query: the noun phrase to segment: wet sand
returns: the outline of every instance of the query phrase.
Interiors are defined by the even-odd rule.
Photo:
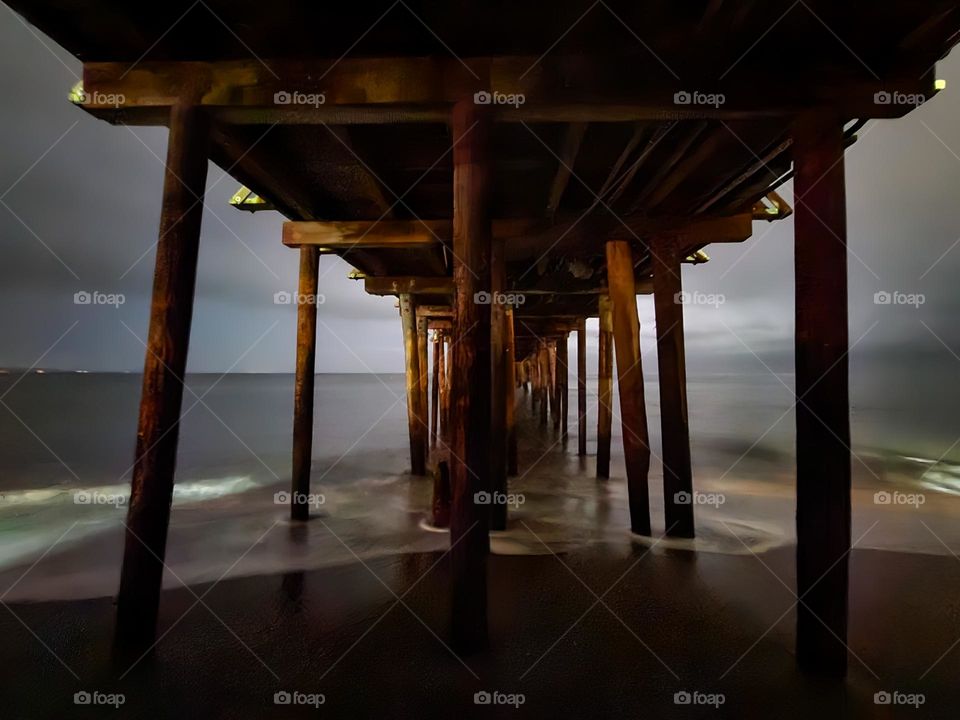
[[[6,671],[4,718],[130,717],[134,718],[381,717],[772,717],[954,717],[960,698],[955,678],[960,665],[960,649],[937,661],[960,635],[960,563],[950,558],[855,549],[851,563],[850,676],[845,682],[822,681],[799,673],[793,654],[792,548],[781,548],[757,557],[649,549],[639,543],[625,553],[598,546],[557,556],[492,556],[489,564],[491,649],[459,660],[445,647],[449,614],[446,560],[441,553],[408,554],[303,573],[233,579],[165,592],[161,602],[160,640],[153,654],[136,664],[110,659],[113,607],[110,599],[13,605],[9,608],[46,644],[46,648],[8,611],[0,620],[0,658]],[[121,710],[75,707],[72,693],[83,690],[125,694]],[[921,710],[874,705],[874,693],[885,690],[926,694]],[[275,691],[296,691],[324,695],[321,709],[273,705]],[[526,696],[520,708],[474,705],[474,693],[485,690]],[[721,708],[675,705],[674,692],[724,693]]]

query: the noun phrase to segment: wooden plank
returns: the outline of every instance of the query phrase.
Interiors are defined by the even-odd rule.
[[[454,291],[454,283],[453,278],[440,276],[436,277],[409,276],[403,277],[380,277],[368,276],[364,278],[365,290],[368,294],[379,295],[393,295],[400,296],[404,294],[417,295],[452,295]]]
[[[654,242],[653,252],[654,292],[659,378],[665,523],[667,536],[689,538],[694,537],[694,507],[686,387],[683,310],[679,297],[682,290],[681,257],[673,243],[661,245]]]
[[[297,307],[297,339],[294,408],[292,476],[291,519],[297,521],[305,521],[309,519],[310,476],[311,472],[314,411],[315,364],[317,324],[317,302],[298,302]],[[300,250],[299,286],[298,291],[300,298],[316,298],[318,293],[319,253],[316,249],[307,247]]]
[[[415,299],[404,292],[400,297],[400,312],[402,324],[405,355],[405,379],[411,466],[411,474],[416,475],[426,475],[427,450],[423,430],[424,413],[420,406],[420,379],[421,371],[418,347]]]
[[[851,462],[849,417],[846,222],[842,119],[825,115],[800,119],[794,130],[795,192],[796,395],[797,471],[797,593],[804,600],[797,607],[797,659],[802,667],[814,673],[839,677],[846,674],[847,661],[848,561],[851,544]]]
[[[455,305],[455,338],[452,373],[451,464],[452,499],[449,554],[452,589],[451,621],[453,646],[458,652],[467,653],[482,649],[488,644],[486,563],[489,551],[488,506],[477,502],[477,493],[490,492],[489,446],[490,442],[491,392],[490,305],[475,302],[476,293],[491,291],[490,260],[492,235],[490,212],[491,181],[490,120],[485,108],[466,98],[455,106],[452,119],[454,182],[454,277],[457,294]]]
[[[650,453],[640,348],[640,332],[635,295],[633,258],[628,242],[613,241],[606,244],[608,283],[612,308],[613,331],[619,389],[621,420],[630,512],[631,530],[638,535],[650,535],[650,522],[648,484]]]
[[[598,410],[597,449],[596,472],[598,479],[608,479],[609,475],[612,423],[612,402],[613,340],[612,309],[608,295],[601,295],[599,299],[599,311]]]
[[[127,515],[123,558],[117,604],[115,641],[124,652],[137,653],[152,646],[156,629],[175,470],[181,408],[192,315],[209,145],[209,123],[206,114],[196,106],[175,105],[169,112],[169,135],[148,334],[129,509]]]

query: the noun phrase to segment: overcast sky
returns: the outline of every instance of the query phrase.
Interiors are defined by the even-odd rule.
[[[3,7],[0,11],[0,51],[6,71],[0,77],[0,243],[0,367],[29,367],[44,353],[41,368],[138,371],[142,370],[156,237],[159,222],[166,129],[114,127],[91,117],[67,102],[67,93],[80,76],[80,63]],[[947,90],[903,120],[870,122],[847,154],[847,184],[851,341],[858,341],[854,356],[927,356],[953,368],[960,360],[958,271],[960,259],[960,56],[956,52],[939,66],[938,76],[948,81]],[[188,370],[199,372],[291,372],[294,366],[295,308],[273,304],[274,292],[296,288],[298,253],[280,245],[280,215],[241,213],[226,204],[239,183],[210,166]],[[793,223],[789,221],[754,224],[754,237],[744,244],[706,248],[712,262],[683,270],[686,290],[724,296],[719,307],[689,307],[685,316],[690,368],[721,368],[731,357],[751,364],[755,354],[788,371],[793,344]],[[366,296],[361,284],[348,279],[349,266],[339,259],[322,258],[320,289],[326,299],[319,312],[317,365],[320,372],[401,372],[403,367],[400,327],[394,299]],[[126,302],[117,309],[73,304],[75,292],[123,293]],[[874,294],[881,291],[923,295],[920,308],[874,304]],[[653,313],[649,297],[639,300],[645,347],[652,347]],[[793,189],[787,184],[781,192],[791,202]],[[590,325],[591,347],[595,346],[595,322]]]

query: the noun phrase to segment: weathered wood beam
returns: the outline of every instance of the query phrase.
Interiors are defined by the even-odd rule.
[[[570,123],[565,129],[561,146],[558,155],[558,166],[549,190],[545,213],[546,217],[552,221],[560,205],[563,194],[569,182],[583,138],[587,128],[587,123]]]
[[[174,481],[181,408],[192,315],[209,145],[209,120],[202,108],[177,104],[169,110],[169,133],[162,202],[135,455],[117,606],[115,641],[122,653],[141,651],[152,647],[155,634]]]
[[[449,306],[439,305],[418,305],[416,311],[418,317],[426,317],[432,319],[449,319],[453,317],[453,308]]]
[[[314,245],[336,251],[359,249],[433,247],[452,237],[453,225],[451,220],[430,220],[286,222],[283,227],[283,243],[295,247]],[[751,213],[743,212],[738,214],[712,218],[626,216],[608,230],[608,239],[631,239],[648,235],[681,235],[698,242],[741,242],[750,236]],[[556,224],[547,224],[541,219],[506,219],[493,221],[493,237],[507,240],[507,260],[516,260],[555,244],[562,250],[585,243],[590,229],[570,231],[579,227],[578,218],[560,216]]]
[[[797,484],[797,594],[802,600],[797,608],[797,658],[801,667],[816,674],[843,677],[847,667],[848,562],[851,545],[851,460],[849,411],[846,217],[842,119],[820,115],[803,117],[794,127],[795,195],[795,281]]]
[[[687,404],[683,314],[683,306],[678,298],[682,291],[681,256],[673,244],[654,243],[653,253],[654,295],[659,376],[664,500],[666,534],[673,537],[694,538],[694,507]]]
[[[436,277],[407,276],[403,277],[384,277],[366,276],[364,280],[365,290],[368,294],[379,295],[394,295],[399,296],[404,294],[417,295],[452,295],[454,291],[454,278],[440,276]]]
[[[316,342],[317,328],[317,302],[299,302],[297,306],[297,338],[294,407],[291,510],[291,520],[304,521],[309,519],[310,478],[312,461]],[[318,292],[319,254],[316,248],[300,248],[300,260],[298,293],[300,298],[316,298]]]
[[[638,535],[650,535],[650,522],[648,484],[650,456],[640,344],[640,332],[634,285],[634,265],[629,243],[612,241],[606,244],[608,283],[610,292],[620,405],[631,524],[631,530]]]
[[[682,103],[674,97],[686,88],[667,80],[652,82],[649,73],[625,71],[618,57],[554,56],[504,56],[480,58],[398,57],[297,60],[241,60],[210,62],[142,62],[132,67],[126,62],[84,62],[82,107],[113,121],[133,124],[165,122],[157,107],[170,106],[183,96],[194,95],[221,121],[265,125],[276,123],[341,125],[366,122],[444,122],[452,103],[494,87],[498,98],[523,95],[523,103],[508,104],[495,101],[486,107],[493,119],[506,122],[610,122],[708,118],[739,119],[792,116],[813,107],[832,107],[847,117],[901,117],[913,106],[874,103],[874,94],[882,91],[931,96],[936,93],[929,78],[917,79],[916,68],[908,68],[881,81],[865,81],[856,76],[820,71],[809,79],[785,83],[778,77],[762,78],[751,72],[747,79],[700,83],[700,90],[724,95],[723,104]],[[120,107],[114,99],[123,96]]]
[[[379,220],[373,221],[287,222],[283,223],[283,243],[289,247],[316,246],[331,250],[376,249],[432,247],[440,244],[439,237],[450,238],[452,229],[450,221]]]
[[[454,277],[457,295],[455,305],[455,337],[452,384],[451,459],[452,500],[449,551],[452,588],[452,643],[459,652],[474,652],[488,645],[486,564],[489,551],[489,506],[477,503],[477,493],[490,492],[489,446],[490,442],[491,388],[490,305],[475,302],[475,295],[491,289],[490,260],[492,236],[490,212],[492,173],[490,117],[486,107],[476,105],[470,98],[455,104],[452,117],[454,184]]]

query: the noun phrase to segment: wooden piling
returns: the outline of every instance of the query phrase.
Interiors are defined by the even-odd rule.
[[[447,335],[444,331],[438,334],[439,350],[436,357],[437,368],[435,377],[438,385],[438,401],[439,407],[437,443],[446,448],[447,440],[448,415],[447,408],[448,403],[447,370]]]
[[[639,320],[637,310],[633,259],[629,243],[625,241],[608,241],[606,247],[608,284],[611,303],[623,441],[632,532],[642,535],[650,535],[648,480],[650,454],[639,338]]]
[[[554,432],[558,432],[560,425],[560,410],[559,379],[558,356],[559,340],[548,344],[550,384],[549,391],[549,409],[552,425]]]
[[[612,393],[613,353],[613,332],[611,303],[608,295],[602,294],[599,300],[598,414],[596,475],[598,479],[608,479],[609,475],[611,444],[613,398]]]
[[[654,243],[653,251],[654,293],[658,356],[665,519],[666,535],[689,538],[695,535],[693,491],[686,389],[683,307],[680,297],[682,290],[680,253],[672,240]]]
[[[297,343],[294,409],[291,516],[294,521],[306,521],[309,517],[309,503],[314,411],[315,363],[317,323],[317,303],[319,260],[319,247],[304,246],[300,248],[299,293],[297,309]]]
[[[147,345],[129,509],[127,515],[123,561],[117,603],[115,640],[119,648],[136,650],[151,646],[155,634],[172,497],[184,379],[190,332],[209,148],[209,119],[200,107],[176,103],[170,110],[168,146]]]
[[[510,375],[507,386],[506,411],[507,446],[507,472],[511,477],[518,474],[518,448],[515,413],[516,407],[517,365],[515,359],[515,346],[514,313],[513,308],[508,308],[505,316],[508,364]]]
[[[421,431],[428,459],[429,457],[430,427],[429,382],[430,375],[429,364],[428,342],[429,334],[427,317],[417,317],[417,346],[419,369],[419,387],[420,397],[419,401],[420,417],[423,425]]]
[[[507,490],[507,410],[506,406],[508,378],[507,373],[506,307],[501,301],[506,291],[505,240],[498,239],[493,241],[491,256],[491,295],[490,316],[492,368],[490,446],[489,451],[492,490],[505,498]],[[490,527],[494,530],[505,530],[507,522],[507,507],[505,503],[495,503],[491,506]]]
[[[846,232],[843,126],[841,118],[809,115],[798,121],[794,128],[795,206],[795,319],[797,491],[797,593],[801,600],[797,608],[797,659],[802,668],[815,674],[844,677],[847,667],[848,560],[851,544],[851,461],[848,386],[848,336]]]
[[[539,346],[538,355],[538,367],[540,414],[540,426],[544,428],[548,426],[548,409],[550,393],[550,381],[549,354],[545,343],[541,341]]]
[[[399,298],[405,351],[405,374],[411,466],[411,473],[415,475],[425,475],[427,451],[424,428],[425,414],[421,408],[421,400],[420,383],[421,371],[417,337],[416,305],[413,296],[402,293]]]
[[[568,424],[569,386],[568,346],[569,340],[568,335],[564,334],[557,344],[557,359],[556,363],[557,379],[557,393],[558,399],[557,406],[559,415],[558,422],[561,435],[561,442],[565,445],[568,441]]]
[[[582,319],[578,321],[577,332],[577,386],[578,390],[577,399],[578,429],[578,456],[583,457],[587,455],[587,434],[586,419],[587,409],[586,386],[586,320]]]
[[[431,432],[430,439],[431,447],[436,449],[439,432],[439,408],[440,390],[439,385],[440,381],[441,357],[442,340],[439,331],[435,331],[434,337],[432,341],[433,347],[433,358],[431,392],[431,417],[430,426]]]
[[[489,550],[488,507],[475,501],[478,493],[490,491],[489,459],[491,402],[490,305],[476,302],[476,294],[490,291],[491,218],[490,209],[491,180],[489,107],[475,105],[469,97],[455,104],[452,117],[454,184],[453,244],[455,297],[454,325],[457,341],[454,347],[452,375],[451,463],[452,505],[450,533],[451,549],[449,553],[452,585],[451,634],[454,647],[465,654],[483,648],[488,644],[486,563]]]

